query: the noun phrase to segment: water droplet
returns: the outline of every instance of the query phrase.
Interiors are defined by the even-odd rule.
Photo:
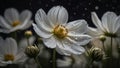
[[[51,2],[55,2],[55,0],[51,0]]]
[[[85,16],[85,14],[82,14],[82,16]]]
[[[95,10],[98,10],[99,8],[99,6],[95,6]]]
[[[88,5],[91,5],[91,3],[88,3]]]
[[[48,4],[46,4],[45,7],[48,7]]]
[[[89,9],[85,8],[83,9],[87,10]]]
[[[71,4],[69,1],[68,5],[70,6]]]
[[[76,12],[74,12],[73,15],[76,15]]]
[[[81,6],[77,5],[76,8],[77,9]]]
[[[100,2],[101,2],[101,0],[97,0]]]
[[[112,7],[112,9],[115,9],[115,7]]]

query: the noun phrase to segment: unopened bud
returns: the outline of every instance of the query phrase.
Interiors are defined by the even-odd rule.
[[[107,38],[103,35],[102,34],[99,38],[103,43],[106,39]]]
[[[29,57],[31,58],[35,58],[39,53],[40,50],[39,49],[37,46],[35,46],[29,45],[31,46],[27,46],[25,50],[25,54]]]
[[[32,31],[29,30],[25,32],[25,35],[28,39],[31,35],[32,37]]]
[[[102,49],[96,47],[94,48],[90,48],[92,49],[88,50],[88,58],[89,56],[92,60],[96,61],[100,61],[103,60],[104,56],[104,51],[103,53]]]

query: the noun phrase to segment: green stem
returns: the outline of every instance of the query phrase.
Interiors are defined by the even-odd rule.
[[[56,51],[57,50],[53,49],[53,55],[52,60],[53,68],[56,68]]]
[[[106,52],[104,42],[102,40],[103,49],[106,54]]]
[[[17,41],[18,41],[17,36],[17,31],[13,32],[12,31],[11,36]]]
[[[113,43],[112,42],[113,42],[113,38],[111,36],[111,41],[110,51],[110,55],[112,58],[112,47]]]
[[[36,56],[34,59],[37,64],[38,64],[39,68],[43,68],[42,67],[40,63],[37,58]]]
[[[28,46],[30,45],[29,40],[29,38],[27,38],[27,42]]]
[[[91,64],[92,66],[93,60],[91,58],[88,62],[88,63],[86,68],[90,68]]]

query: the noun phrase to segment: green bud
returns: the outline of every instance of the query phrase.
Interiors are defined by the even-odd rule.
[[[35,58],[39,53],[40,50],[39,49],[37,46],[35,46],[29,45],[31,46],[27,46],[25,50],[25,54],[29,57],[31,58]]]
[[[32,31],[29,30],[25,32],[25,37],[29,38],[30,37],[32,36]]]
[[[103,60],[104,56],[104,51],[103,53],[102,49],[96,47],[92,48],[90,50],[89,49],[87,54],[89,58],[90,57],[93,61],[99,61]]]
[[[103,42],[106,40],[106,36],[102,35],[98,38]]]

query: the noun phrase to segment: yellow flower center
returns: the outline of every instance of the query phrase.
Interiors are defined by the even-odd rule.
[[[5,54],[4,56],[4,60],[7,61],[14,61],[14,55],[12,54]]]
[[[66,37],[68,33],[68,30],[62,25],[58,25],[54,28],[53,33],[57,38],[62,39]]]
[[[14,21],[12,24],[13,28],[14,27],[18,26],[21,22],[17,20],[18,21]]]

